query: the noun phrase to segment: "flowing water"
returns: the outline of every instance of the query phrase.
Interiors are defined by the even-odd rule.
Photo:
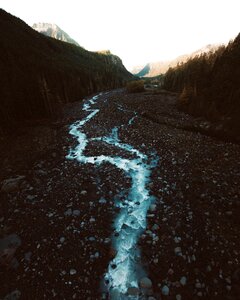
[[[84,131],[85,125],[99,113],[100,108],[92,108],[92,106],[96,106],[99,96],[95,96],[90,100],[85,102],[83,106],[83,111],[89,113],[86,117],[70,126],[70,134],[74,136],[78,142],[76,148],[71,150],[67,157],[69,159],[75,159],[82,164],[93,164],[96,166],[107,162],[124,171],[126,175],[131,178],[131,187],[124,200],[115,202],[115,205],[120,208],[120,212],[116,217],[114,224],[113,246],[116,252],[116,256],[109,264],[104,280],[109,292],[110,298],[119,299],[138,299],[138,296],[131,297],[127,296],[128,289],[131,287],[139,288],[139,281],[145,274],[140,261],[141,256],[137,244],[139,237],[146,228],[147,211],[154,198],[150,196],[147,188],[150,178],[151,169],[156,165],[157,159],[152,159],[153,155],[148,156],[142,153],[128,144],[122,143],[118,136],[119,129],[132,124],[137,116],[136,112],[132,112],[133,116],[127,124],[112,128],[110,136],[92,138],[88,138]],[[129,159],[118,156],[108,156],[104,155],[92,156],[85,156],[84,152],[89,142],[99,141],[104,143],[126,151],[136,158]],[[126,111],[119,106],[118,110]]]

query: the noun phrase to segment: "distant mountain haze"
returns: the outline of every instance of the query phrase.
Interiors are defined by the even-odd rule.
[[[195,57],[202,54],[203,53],[213,52],[217,50],[220,45],[218,44],[214,44],[212,45],[210,44],[192,53],[188,54],[181,55],[176,58],[172,60],[163,61],[147,63],[145,66],[137,66],[133,68],[131,72],[135,75],[141,77],[152,77],[160,75],[166,73],[169,68],[173,68],[179,64],[184,63],[191,58]]]

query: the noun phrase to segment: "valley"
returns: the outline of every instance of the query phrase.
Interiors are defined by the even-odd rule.
[[[153,93],[149,92],[130,94],[123,89],[117,89],[89,97],[82,101],[66,104],[59,119],[39,126],[17,130],[15,137],[1,143],[2,166],[0,175],[1,181],[1,230],[8,239],[5,244],[12,240],[14,251],[9,252],[9,245],[5,249],[9,256],[0,275],[0,297],[4,299],[12,293],[18,294],[23,299],[108,299],[109,295],[113,299],[238,299],[239,291],[239,198],[240,146],[236,144],[211,137],[197,130],[192,130],[190,125],[198,122],[192,117],[176,109],[176,95],[169,93]]]

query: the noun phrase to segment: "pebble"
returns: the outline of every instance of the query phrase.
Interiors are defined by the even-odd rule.
[[[169,294],[169,287],[165,285],[162,287],[162,293],[164,296],[168,296]]]
[[[168,275],[173,275],[174,274],[174,270],[170,268],[168,271]]]
[[[155,231],[159,229],[159,226],[156,224],[155,224],[152,226],[152,230]]]
[[[181,255],[182,253],[181,247],[176,247],[174,250],[175,254],[177,255]]]
[[[20,298],[21,296],[21,292],[18,290],[14,290],[14,291],[4,297],[4,300],[16,300]]]
[[[184,275],[183,277],[181,277],[180,281],[181,285],[185,286],[187,281],[187,279]]]
[[[145,288],[150,289],[152,286],[152,281],[147,277],[145,277],[140,280],[140,284],[141,288]]]
[[[65,237],[61,237],[60,239],[60,243],[64,243],[65,239]]]
[[[149,210],[150,208],[151,213],[152,212],[156,211],[156,204],[151,204]]]
[[[64,215],[67,216],[71,216],[72,214],[72,209],[70,208],[66,211],[65,211]]]
[[[77,272],[75,269],[70,269],[70,275],[75,275]]]
[[[84,190],[79,193],[82,195],[86,195],[88,193],[86,192],[88,191]]]
[[[100,204],[106,204],[107,201],[103,198],[102,197],[99,201]]]
[[[73,210],[72,214],[74,215],[72,216],[79,216],[80,215],[80,211],[78,210]]]
[[[177,294],[176,296],[176,300],[181,300],[182,298],[180,294]]]
[[[129,287],[127,291],[128,295],[131,296],[138,296],[140,291],[139,290],[138,288],[134,287]]]

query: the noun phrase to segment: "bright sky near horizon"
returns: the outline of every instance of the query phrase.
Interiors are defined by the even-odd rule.
[[[134,66],[156,61],[171,59],[183,54],[190,53],[208,44],[223,43],[235,37],[240,32],[240,19],[239,15],[240,1],[236,0],[70,0],[66,1],[48,0],[35,1],[27,0],[0,0],[0,7],[23,20],[31,26],[37,22],[48,22],[56,24],[86,49],[94,51],[108,49],[122,59],[125,66],[130,69]]]

